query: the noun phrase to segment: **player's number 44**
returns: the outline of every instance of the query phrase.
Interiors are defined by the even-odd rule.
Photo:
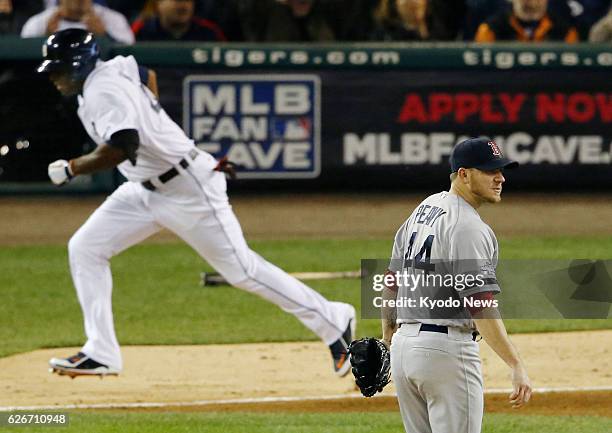
[[[426,239],[421,248],[414,258],[411,258],[413,250],[414,243],[418,233],[415,230],[411,235],[408,249],[404,256],[404,268],[410,268],[421,269],[425,271],[435,271],[435,265],[430,263],[431,257],[431,252],[434,239],[434,235],[429,235]]]

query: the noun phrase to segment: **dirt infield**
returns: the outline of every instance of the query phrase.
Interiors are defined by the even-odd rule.
[[[288,410],[330,410],[331,405],[348,405],[354,410],[371,404],[379,411],[393,406],[392,400],[371,400],[376,403],[364,403],[349,398],[357,393],[351,378],[337,379],[331,371],[331,361],[327,348],[319,343],[278,343],[266,344],[191,346],[129,346],[123,348],[125,370],[119,377],[70,379],[49,374],[45,365],[49,357],[74,353],[76,348],[41,350],[0,359],[0,407],[23,406],[89,405],[110,404],[118,405],[145,402],[189,404],[193,402],[208,402],[207,406],[192,404],[198,410],[250,410],[254,403],[228,404],[218,402],[227,400],[289,397],[317,398],[347,396],[347,401],[303,401],[257,404],[258,410],[273,410],[277,404]],[[607,388],[601,398],[585,400],[584,393],[542,394],[533,410],[568,413],[610,414],[609,404],[612,399],[612,359],[609,346],[601,343],[612,340],[612,330],[598,331],[517,335],[513,337],[529,368],[534,385],[538,388],[577,388],[588,387]],[[511,386],[508,369],[485,343],[480,344],[486,390],[507,389]],[[506,396],[490,395],[487,400],[491,410],[507,410]],[[395,391],[392,385],[385,390],[386,396]]]
[[[248,239],[327,238],[357,238],[380,237],[391,238],[397,229],[423,197],[422,195],[345,195],[291,195],[239,196],[231,200]],[[479,210],[484,220],[491,225],[498,237],[538,235],[543,236],[565,235],[570,236],[594,236],[611,234],[612,202],[607,195],[510,195],[504,196],[503,206],[486,206]],[[96,207],[103,201],[105,197],[71,198],[14,198],[0,197],[0,245],[48,244],[65,243]],[[166,232],[153,236],[152,241],[175,240],[174,235]]]
[[[523,415],[556,415],[597,416],[612,417],[610,410],[612,406],[612,391],[576,391],[572,392],[554,392],[536,393],[529,404],[518,410],[510,407],[506,393],[485,394],[485,412],[490,413],[519,413]],[[216,404],[193,406],[172,407],[173,411],[221,412],[266,412],[270,413],[285,412],[302,413],[306,412],[325,413],[348,412],[378,412],[399,411],[396,396],[384,396],[368,399],[358,396],[354,398],[336,399],[320,399],[285,402],[271,402],[228,404]],[[168,409],[153,408],[151,409],[129,409],[133,411],[159,411]]]

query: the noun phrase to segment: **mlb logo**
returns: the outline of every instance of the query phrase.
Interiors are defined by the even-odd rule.
[[[493,156],[499,157],[503,156],[501,154],[501,152],[497,144],[493,141],[489,141],[488,144],[492,151]]]
[[[195,75],[186,77],[184,84],[184,129],[193,139],[198,147],[210,153],[218,159],[225,156],[240,167],[240,179],[261,179],[314,178],[319,176],[321,163],[320,137],[321,133],[321,86],[319,77],[315,75],[290,74],[282,75],[253,75],[249,74],[235,75],[220,74],[216,75]]]
[[[280,118],[276,118],[272,119],[272,136],[276,139],[288,141],[303,140],[310,140],[312,135],[312,120],[308,117],[300,117],[296,118],[290,118],[286,119]]]

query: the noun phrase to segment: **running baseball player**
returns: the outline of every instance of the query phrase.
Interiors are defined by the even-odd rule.
[[[83,30],[69,29],[52,34],[43,45],[43,62],[37,70],[48,74],[55,87],[65,96],[77,95],[79,118],[97,147],[90,153],[69,161],[59,160],[49,164],[48,173],[53,184],[63,185],[76,176],[116,167],[127,179],[89,218],[70,240],[68,245],[70,269],[84,317],[87,341],[78,354],[65,359],[50,359],[51,371],[70,376],[118,374],[122,369],[122,359],[114,328],[111,302],[112,280],[109,259],[164,228],[177,234],[205,259],[232,285],[260,296],[292,314],[330,347],[335,372],[342,377],[349,371],[346,349],[353,337],[355,326],[355,309],[349,304],[329,301],[248,248],[239,223],[227,201],[225,172],[231,172],[231,166],[198,149],[161,107],[156,94],[155,72],[139,66],[133,57],[118,56],[106,62],[99,60],[99,50],[93,34]]]
[[[513,407],[520,407],[529,401],[532,389],[524,364],[508,336],[505,327],[493,302],[495,293],[500,292],[495,273],[498,260],[498,244],[492,229],[482,221],[477,211],[483,203],[500,203],[505,169],[519,165],[504,157],[495,142],[486,137],[467,139],[456,145],[450,158],[451,174],[451,191],[431,195],[417,207],[396,234],[389,271],[400,278],[383,292],[383,299],[415,299],[414,307],[383,308],[383,341],[390,346],[392,378],[396,386],[401,413],[406,432],[413,433],[439,432],[450,433],[480,433],[483,413],[483,382],[477,337],[478,333],[511,369],[513,390],[509,399]],[[439,278],[401,279],[404,273],[415,276],[451,275],[453,281],[447,291]],[[421,304],[417,297],[425,297],[429,302],[449,299],[460,303],[446,308],[431,308],[431,304]]]

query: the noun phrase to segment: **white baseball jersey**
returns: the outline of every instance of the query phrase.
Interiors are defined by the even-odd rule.
[[[99,62],[84,83],[83,95],[79,97],[78,114],[88,133],[98,145],[108,142],[115,132],[127,129],[137,129],[140,142],[135,165],[126,160],[117,167],[128,179],[91,216],[69,242],[70,267],[84,316],[87,341],[81,351],[91,358],[118,371],[122,369],[122,358],[114,327],[111,297],[113,287],[109,258],[138,243],[164,228],[170,230],[184,240],[231,284],[258,295],[293,315],[329,345],[335,344],[354,323],[355,309],[348,304],[329,301],[309,287],[270,263],[249,248],[239,223],[228,201],[225,174],[215,170],[217,162],[213,156],[196,148],[180,127],[169,118],[153,95],[141,81],[137,63],[133,57],[118,57],[106,62]],[[178,174],[166,182],[157,182],[155,191],[147,188],[140,182],[157,178],[173,167]]]
[[[137,152],[136,166],[127,160],[118,165],[119,170],[129,181],[142,182],[157,176],[174,166],[194,147],[193,141],[187,137],[183,130],[166,114],[150,90],[141,81],[137,63],[133,56],[118,56],[107,62],[99,61],[95,68],[85,81],[82,94],[78,98],[79,107],[78,114],[87,132],[96,144],[108,143],[114,133],[121,130],[134,129],[138,131],[140,142]]]
[[[419,296],[429,296],[430,300],[446,299],[449,294],[461,301],[466,297],[481,292],[499,292],[495,271],[498,259],[498,243],[492,230],[480,217],[474,208],[458,195],[446,191],[430,196],[423,201],[400,228],[396,235],[389,269],[393,272],[407,273],[422,278],[410,287],[399,284],[398,299]],[[449,326],[474,328],[474,324],[462,303],[462,307],[454,310],[455,314],[448,316],[450,310],[434,309],[427,306],[412,308],[399,307],[397,313],[398,323],[411,323],[418,322]],[[453,284],[449,286],[439,284],[440,280],[431,280],[425,285],[423,275],[437,274],[444,278],[453,278]],[[456,284],[456,277],[468,275],[480,275],[480,280],[474,280],[472,284]]]

